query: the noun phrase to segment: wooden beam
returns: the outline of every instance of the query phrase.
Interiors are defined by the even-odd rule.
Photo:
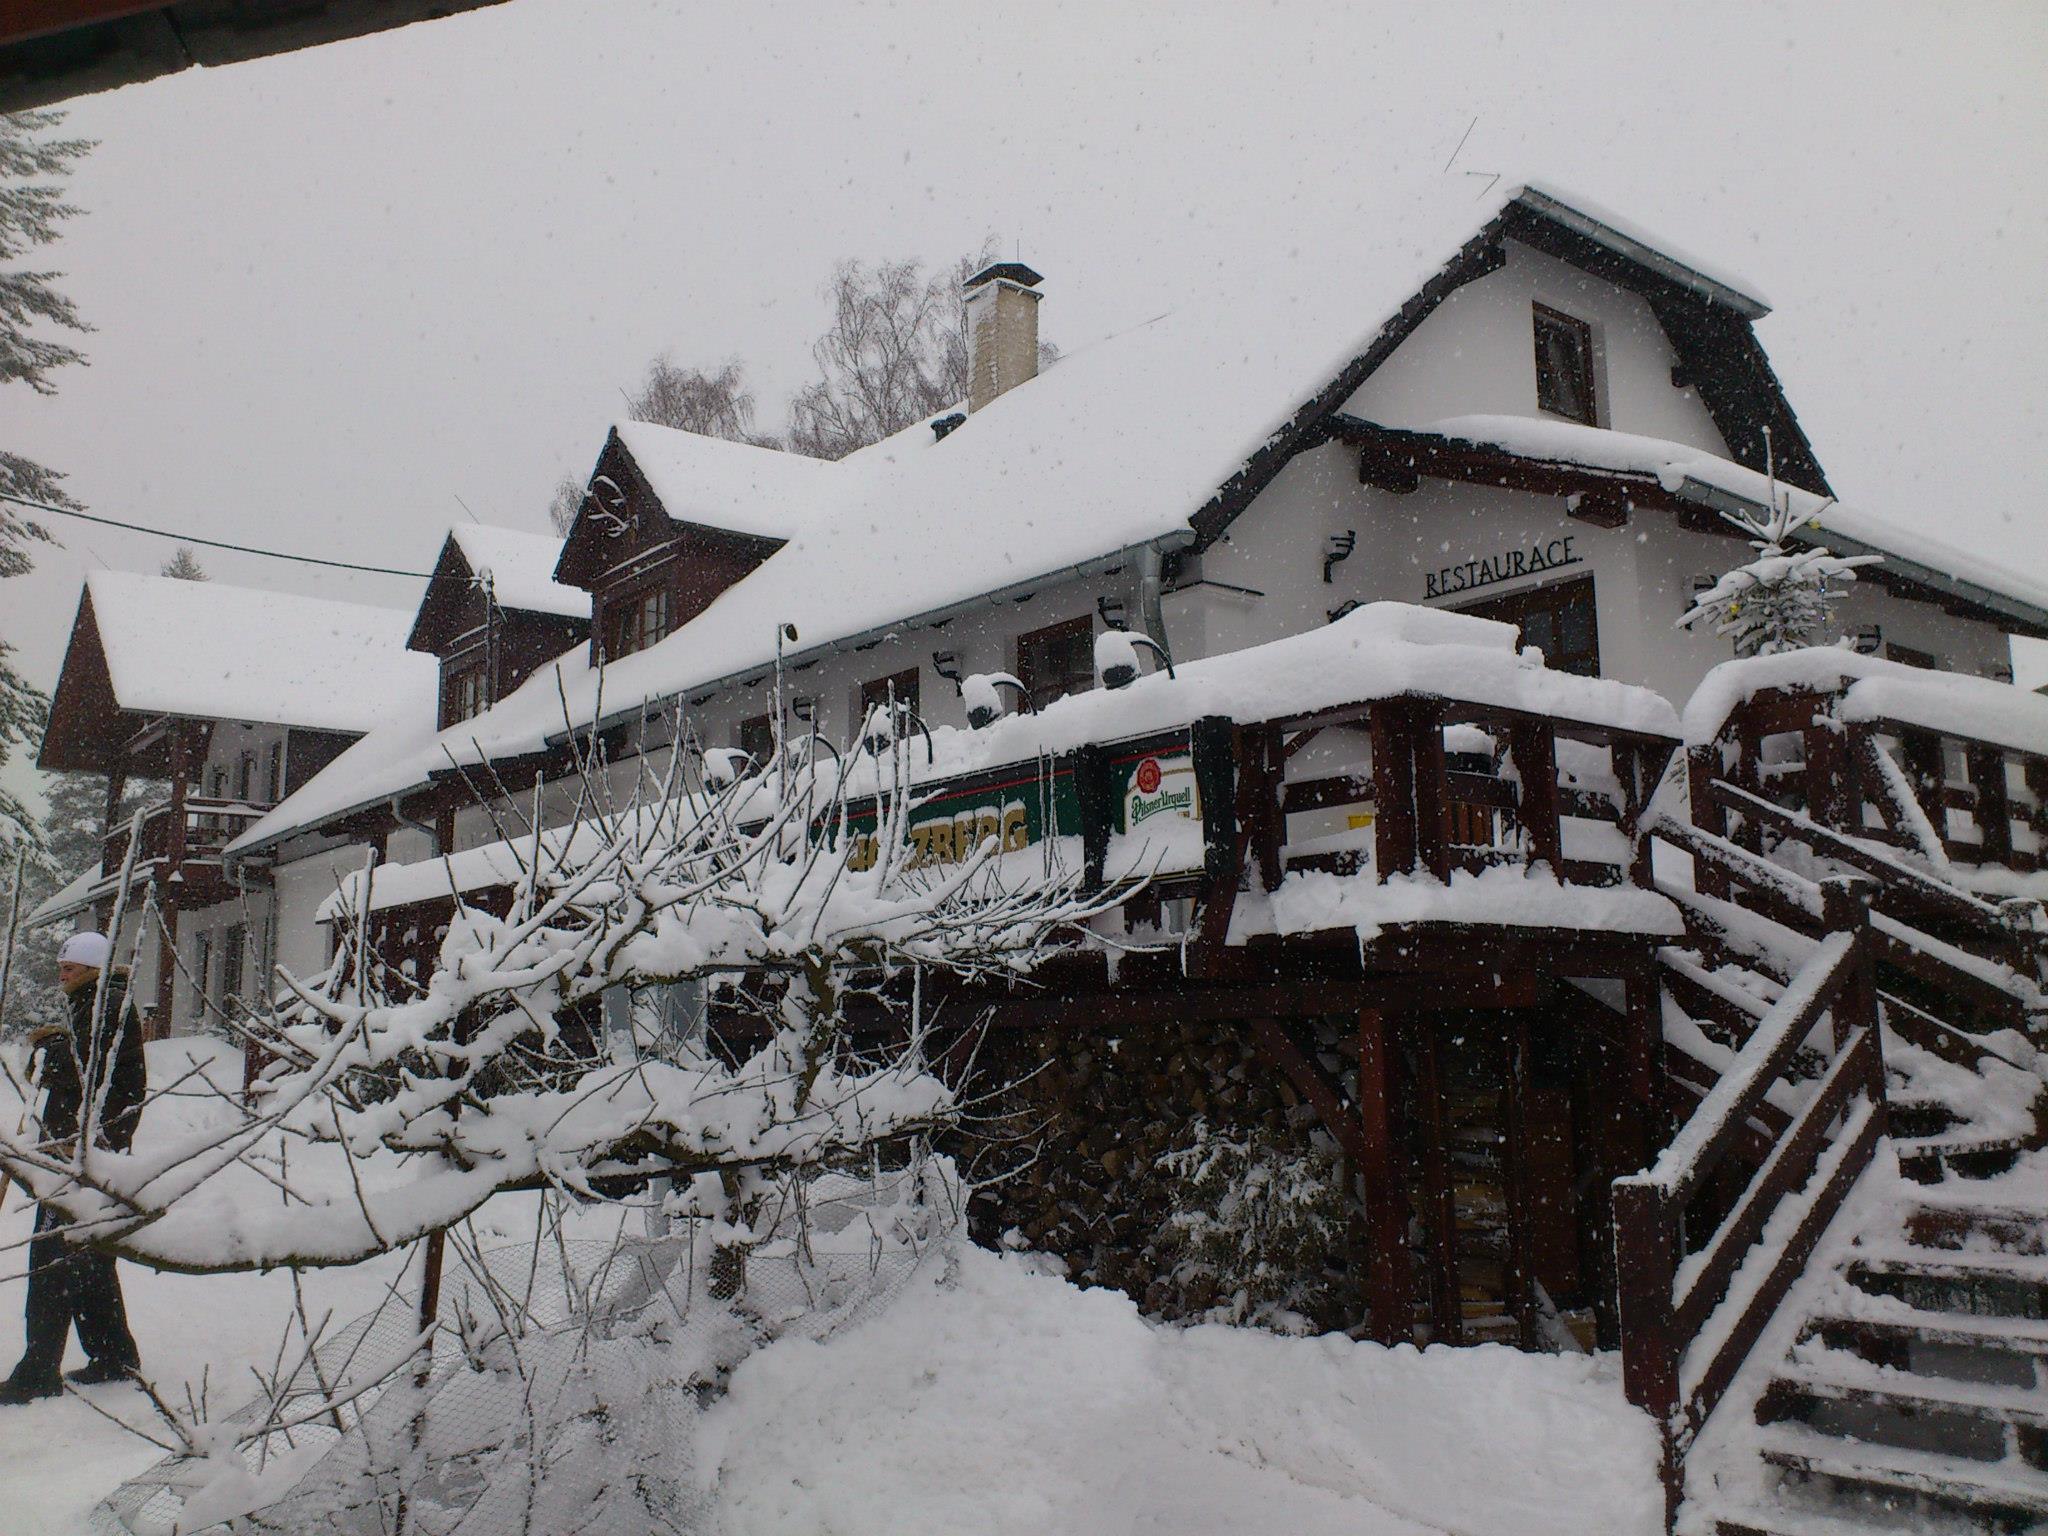
[[[1251,1038],[1258,1051],[1294,1084],[1339,1144],[1347,1158],[1360,1167],[1369,1153],[1358,1116],[1349,1111],[1336,1084],[1277,1018],[1264,1016],[1251,1020]]]
[[[1438,1032],[1431,1019],[1419,1016],[1413,1021],[1419,1076],[1416,1086],[1423,1155],[1423,1188],[1433,1240],[1430,1258],[1430,1300],[1433,1331],[1436,1341],[1456,1345],[1464,1341],[1456,1198],[1448,1154]]]
[[[1378,1343],[1391,1344],[1413,1340],[1409,1314],[1411,1287],[1404,1201],[1401,1188],[1393,1123],[1398,1069],[1384,1013],[1374,1008],[1359,1013],[1359,1111],[1362,1139],[1358,1167],[1363,1182],[1369,1252],[1367,1290],[1371,1335]]]
[[[1547,721],[1518,722],[1510,731],[1510,753],[1521,782],[1519,816],[1531,839],[1530,861],[1548,863],[1554,875],[1563,878],[1563,863],[1554,734]]]

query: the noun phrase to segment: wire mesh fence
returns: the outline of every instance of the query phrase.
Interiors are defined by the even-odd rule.
[[[119,1488],[93,1511],[96,1536],[708,1536],[717,1530],[714,1499],[696,1459],[699,1421],[730,1369],[761,1344],[791,1335],[821,1340],[884,1309],[957,1230],[960,1206],[950,1182],[927,1165],[893,1175],[818,1180],[783,1213],[740,1271],[713,1274],[692,1234],[605,1242],[554,1240],[453,1255],[430,1344],[423,1344],[416,1298],[398,1296],[318,1341],[266,1393],[207,1428],[207,1454],[170,1457]]]

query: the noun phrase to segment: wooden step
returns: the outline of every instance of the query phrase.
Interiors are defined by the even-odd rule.
[[[1919,1343],[2048,1361],[2048,1321],[2025,1318],[1983,1316],[1910,1308],[1903,1305],[1883,1316],[1825,1312],[1809,1320],[1804,1333],[1836,1349],[1857,1349],[1859,1344],[1892,1353]]]
[[[1979,1518],[2019,1522],[2048,1518],[2048,1475],[2017,1462],[1968,1462],[1940,1454],[1848,1441],[1795,1424],[1775,1424],[1759,1430],[1759,1451],[1765,1463],[1788,1472],[1824,1479],[1839,1486],[1884,1496],[1916,1498]]]
[[[1921,1310],[2040,1319],[2048,1316],[2048,1257],[1936,1249],[1903,1244],[1855,1247],[1845,1271],[1852,1285],[1875,1294],[1894,1296]]]
[[[2024,1387],[1944,1379],[1877,1366],[1849,1355],[1837,1361],[1786,1367],[1771,1382],[1757,1408],[1759,1422],[1774,1422],[1820,1404],[1884,1410],[1905,1418],[1930,1419],[1943,1418],[2001,1427],[2017,1427],[2037,1433],[2048,1429],[2048,1393],[2031,1383]]]
[[[1986,1137],[1965,1129],[1928,1136],[1897,1138],[1894,1143],[1903,1177],[1918,1183],[1937,1183],[1950,1173],[1965,1180],[1988,1178],[2010,1171],[2022,1153],[2032,1149],[2032,1137]]]
[[[1930,1199],[1920,1200],[1908,1214],[1904,1227],[1910,1244],[1947,1251],[1957,1251],[1973,1240],[1985,1240],[2014,1254],[2037,1255],[2048,1253],[2048,1211],[2012,1205],[1970,1201],[1947,1202]]]

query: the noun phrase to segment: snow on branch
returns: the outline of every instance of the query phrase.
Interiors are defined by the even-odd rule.
[[[67,1218],[75,1235],[156,1267],[193,1271],[352,1262],[452,1226],[498,1191],[556,1186],[588,1197],[673,1178],[689,1213],[743,1226],[760,1180],[830,1163],[942,1126],[956,1110],[952,1092],[925,1064],[920,1019],[903,1021],[879,1044],[850,1030],[847,999],[860,991],[888,1000],[887,978],[920,966],[966,975],[1022,972],[1118,898],[1058,876],[1011,884],[994,838],[956,865],[920,865],[906,830],[913,803],[903,743],[858,766],[862,807],[880,821],[852,860],[855,763],[813,736],[740,777],[706,775],[682,732],[663,767],[647,758],[622,804],[600,758],[580,763],[567,823],[542,831],[538,793],[527,816],[491,795],[492,812],[526,821],[514,841],[509,902],[469,900],[450,871],[440,894],[454,906],[431,975],[409,980],[376,957],[371,880],[346,891],[336,962],[317,977],[278,972],[276,1002],[244,1027],[272,1059],[245,1103],[227,1096],[208,1123],[121,1153],[96,1144],[95,1124],[72,1146],[0,1129],[0,1163]],[[607,990],[742,976],[751,1011],[727,1039],[686,1041],[658,1060],[607,1045],[601,1001]]]

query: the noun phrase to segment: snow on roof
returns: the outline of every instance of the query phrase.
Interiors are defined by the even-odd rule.
[[[1697,746],[1715,740],[1732,711],[1760,690],[1800,688],[1845,694],[1838,718],[1859,721],[1893,721],[1996,744],[2012,750],[2048,756],[2048,698],[1993,680],[1919,668],[1835,646],[1726,662],[1709,672],[1685,707],[1682,723],[1686,743]]]
[[[992,768],[1037,761],[1089,743],[1114,743],[1182,728],[1201,717],[1220,716],[1246,722],[1266,721],[1405,695],[1433,695],[1539,715],[1592,728],[1676,738],[1679,721],[1670,704],[1648,688],[1551,670],[1520,650],[1516,628],[1494,620],[1384,601],[1363,606],[1324,627],[1181,665],[1174,676],[1158,671],[1115,691],[1097,689],[1061,698],[1037,712],[1010,715],[980,731],[946,725],[931,728],[930,758],[913,749],[905,768],[911,785],[925,786]],[[372,906],[378,909],[512,881],[529,850],[525,841],[517,847],[499,843],[409,865],[379,867],[372,882]],[[872,760],[850,763],[846,792],[854,798],[881,789]],[[320,910],[324,921],[353,901],[358,878],[351,875]],[[559,852],[569,837],[599,837],[593,829],[562,828],[543,834],[547,848]],[[368,756],[375,737],[350,750]]]
[[[1447,437],[1498,447],[1521,456],[1654,476],[1667,492],[1696,496],[1703,487],[1762,507],[1767,501],[1771,485],[1765,475],[1690,445],[1587,426],[1562,420],[1501,415],[1472,415],[1436,421],[1420,430]],[[1901,563],[1999,595],[2038,611],[2039,622],[2048,623],[2048,585],[1878,516],[1778,482],[1779,495],[1790,497],[1795,511],[1815,515],[1819,532],[1856,545],[1837,549],[1837,553],[1876,552]]]
[[[119,710],[129,713],[247,721],[362,733],[390,718],[395,696],[416,679],[437,677],[437,662],[404,649],[412,615],[405,611],[276,592],[99,569],[85,580]]]
[[[226,849],[230,856],[271,843],[279,836],[314,826],[361,805],[379,802],[424,780],[430,768],[447,766],[447,758],[432,751],[440,735],[459,736],[461,724],[439,731],[439,664],[426,656],[427,667],[409,673],[385,696],[385,723],[353,743],[311,779],[243,831]]]
[[[846,477],[833,473],[839,466],[797,454],[728,441],[638,421],[621,421],[612,427],[671,519],[762,537],[788,539],[833,500],[834,486]]]
[[[465,524],[451,526],[450,535],[474,575],[490,574],[496,603],[502,608],[588,619],[591,608],[590,594],[554,581],[553,573],[564,543],[560,537],[489,525]]]
[[[96,862],[90,868],[73,879],[27,914],[23,920],[23,926],[32,929],[67,917],[86,907],[96,893],[95,889],[105,878],[100,864]]]
[[[410,760],[394,749],[376,779],[350,786],[338,761],[302,793],[321,819],[418,784],[453,753],[461,762],[531,752],[566,734],[563,699],[575,724],[620,718],[760,669],[772,658],[777,627],[796,625],[798,659],[913,619],[1119,557],[1139,546],[1192,541],[1191,519],[1325,386],[1367,351],[1400,310],[1523,191],[1505,181],[1476,198],[1463,178],[1435,177],[1359,191],[1358,201],[1323,210],[1331,239],[1289,238],[1230,282],[1061,358],[1039,376],[974,413],[941,443],[923,422],[833,464],[628,421],[614,428],[672,517],[787,538],[788,543],[655,647],[609,664],[600,680],[581,652],[559,658],[481,716],[422,744]],[[282,807],[236,846],[274,838],[288,828]],[[1538,193],[1530,205],[1555,217],[1559,196]],[[1645,240],[1603,214],[1595,217],[1610,233]]]
[[[1395,602],[1364,604],[1323,627],[1179,665],[1174,676],[1157,671],[1115,691],[1096,689],[1063,697],[1037,712],[1009,715],[984,729],[933,728],[933,766],[913,752],[912,778],[923,781],[1065,752],[1087,743],[1110,743],[1180,727],[1206,715],[1253,722],[1295,717],[1338,706],[1408,695],[1440,696],[1605,729],[1677,738],[1679,717],[1663,696],[1637,685],[1552,670],[1519,650],[1515,626],[1479,617]]]
[[[1756,319],[1773,308],[1757,286],[1731,271],[1695,257],[1630,219],[1576,193],[1549,183],[1532,181],[1525,184],[1517,200],[1614,250],[1660,270]]]

